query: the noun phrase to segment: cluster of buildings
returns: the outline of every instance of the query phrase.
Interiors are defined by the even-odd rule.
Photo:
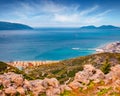
[[[16,67],[21,70],[28,67],[34,67],[47,64],[56,63],[60,61],[14,61],[12,62],[11,62],[6,63],[12,66]]]

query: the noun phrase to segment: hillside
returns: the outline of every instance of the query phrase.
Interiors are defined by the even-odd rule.
[[[50,64],[46,65],[42,65],[38,67],[32,67],[25,69],[26,74],[30,74],[28,75],[32,76],[37,79],[44,79],[45,77],[50,78],[54,77],[58,79],[61,83],[63,83],[69,79],[71,80],[69,81],[72,81],[74,76],[76,75],[74,74],[81,70],[83,70],[83,65],[87,64],[91,64],[97,68],[102,70],[105,74],[109,72],[110,65],[111,66],[112,66],[116,64],[120,64],[120,54],[118,53],[101,53],[99,54],[95,54],[87,56],[80,57],[67,60],[60,61],[59,63]]]
[[[33,29],[33,28],[27,25],[16,23],[4,22],[0,21],[0,30],[28,30]]]

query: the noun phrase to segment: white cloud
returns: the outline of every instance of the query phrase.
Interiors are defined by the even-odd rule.
[[[99,24],[104,21],[104,17],[106,17],[106,15],[112,10],[106,10],[102,12],[99,13],[100,6],[96,5],[93,6],[83,10],[81,9],[80,5],[76,4],[71,5],[67,6],[59,4],[57,4],[53,2],[49,1],[50,2],[44,2],[36,4],[37,3],[20,3],[20,7],[19,5],[11,14],[17,18],[14,18],[10,21],[17,22],[27,24],[33,26],[51,26],[51,27],[58,26],[75,26],[86,25],[91,24],[89,25],[96,24],[94,25]]]
[[[82,16],[86,15],[92,12],[93,12],[98,9],[98,7],[100,6],[97,5],[93,6],[93,7],[86,10],[81,11],[80,14]]]
[[[69,15],[63,15],[55,14],[54,19],[54,21],[61,22],[66,23],[64,22],[69,22],[70,23],[71,22],[72,23],[77,21],[78,19],[78,15],[77,14]]]
[[[88,24],[93,25],[94,23],[94,25],[98,24],[104,20],[104,18],[107,14],[108,13],[112,10],[107,10],[100,13],[94,13],[98,10],[99,6],[97,5],[94,6],[88,9],[80,11],[78,9],[77,12],[74,12],[70,14],[67,14],[67,12],[62,14],[55,14],[54,19],[54,21],[59,22],[65,23],[65,24],[69,23],[74,24],[78,24],[78,26],[81,25],[90,25]]]

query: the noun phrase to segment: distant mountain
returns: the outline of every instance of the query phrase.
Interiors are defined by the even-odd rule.
[[[97,27],[90,25],[92,26],[84,26],[79,29],[96,29]]]
[[[100,29],[120,29],[120,27],[118,27],[110,25],[103,25],[97,28]]]
[[[28,30],[33,29],[33,28],[27,25],[16,23],[4,22],[0,21],[0,30]]]
[[[120,27],[118,27],[110,25],[103,25],[98,27],[94,26],[90,25],[92,26],[84,26],[79,28],[82,29],[120,29]]]

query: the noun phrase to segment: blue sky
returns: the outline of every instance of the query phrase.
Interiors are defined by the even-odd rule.
[[[21,23],[29,25],[35,27],[79,27],[85,25],[94,25],[99,26],[104,24],[107,25],[113,25],[120,26],[120,0],[0,0],[0,21],[5,21]]]

